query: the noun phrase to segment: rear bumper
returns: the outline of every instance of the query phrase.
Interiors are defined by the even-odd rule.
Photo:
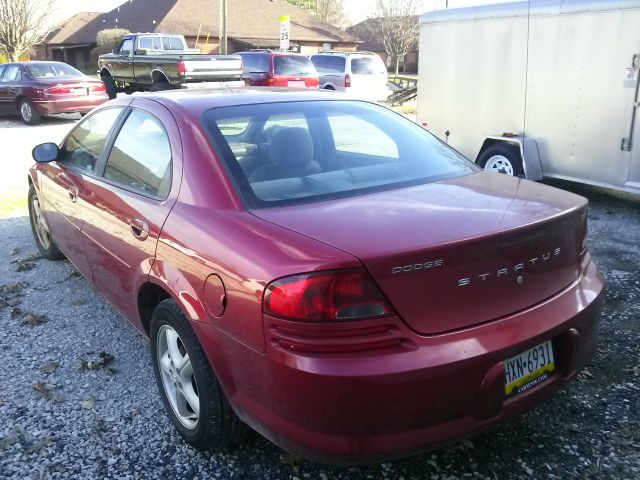
[[[100,105],[108,100],[108,96],[106,95],[98,95],[84,96],[77,98],[63,98],[51,100],[34,100],[33,103],[38,112],[44,115],[61,113],[82,112],[87,112]]]
[[[295,327],[276,319],[266,318],[267,351],[264,355],[242,346],[233,339],[204,330],[197,332],[206,345],[208,336],[224,357],[209,352],[214,362],[224,362],[218,373],[231,402],[242,419],[282,448],[305,457],[329,463],[360,463],[398,457],[443,445],[520,414],[552,395],[588,364],[597,346],[603,280],[588,256],[583,261],[581,277],[559,294],[529,309],[490,323],[441,335],[420,336],[408,329],[397,319],[381,319],[374,322],[358,322],[358,327],[392,324],[388,334],[401,339],[401,343],[390,347],[350,353],[306,353],[283,347],[279,331]],[[551,339],[554,346],[557,369],[551,378],[518,395],[505,399],[503,360]],[[323,342],[311,333],[305,338],[289,334],[302,342]],[[348,344],[344,336],[337,341]]]
[[[236,88],[245,86],[244,80],[233,80],[229,81],[220,81],[202,82],[182,83],[181,88],[191,89],[206,88]]]

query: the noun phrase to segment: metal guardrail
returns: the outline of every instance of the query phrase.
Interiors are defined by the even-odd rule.
[[[391,85],[391,88],[395,90],[394,92],[387,97],[387,101],[393,106],[397,105],[401,105],[406,102],[415,99],[417,96],[417,77],[398,76],[396,77],[390,77],[388,81]]]

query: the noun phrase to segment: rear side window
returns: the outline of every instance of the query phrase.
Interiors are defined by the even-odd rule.
[[[2,81],[5,82],[19,81],[21,78],[21,71],[19,65],[9,65],[6,69],[2,78]]]
[[[60,161],[64,165],[76,170],[86,173],[95,174],[95,166],[104,146],[107,137],[112,127],[122,111],[122,107],[115,107],[106,109],[88,117],[76,127],[67,139],[63,146]]]
[[[288,75],[299,76],[314,75],[317,73],[313,64],[309,58],[302,56],[295,56],[279,55],[274,57],[274,73],[280,75]]]
[[[139,48],[149,50],[162,50],[162,41],[160,37],[154,36],[156,37],[149,36],[145,37],[139,37]]]
[[[179,51],[185,49],[181,37],[162,37],[162,45],[164,50],[170,50]]]
[[[138,110],[133,110],[125,122],[116,139],[107,161],[104,177],[109,180],[120,184],[137,192],[153,197],[166,198],[169,192],[171,184],[171,151],[168,136],[160,121],[148,113]]]
[[[351,70],[353,74],[379,74],[386,73],[383,63],[377,59],[363,57],[365,58],[353,58],[351,61]]]
[[[316,55],[311,57],[312,62],[320,74],[321,73],[344,73],[345,67],[346,62],[344,57],[327,55]]]

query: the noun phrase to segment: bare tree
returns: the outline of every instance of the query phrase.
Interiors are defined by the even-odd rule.
[[[344,0],[288,0],[288,1],[298,7],[309,11],[317,17],[330,24],[341,28],[347,24],[348,24],[348,17],[345,10],[344,4]]]
[[[390,58],[395,62],[395,75],[398,75],[400,61],[414,48],[418,41],[419,33],[419,21],[416,12],[420,2],[417,0],[376,0],[376,21],[372,23],[372,26]]]
[[[19,56],[27,52],[33,47],[41,43],[52,29],[49,19],[54,6],[55,0],[0,0],[0,53],[5,55],[11,61],[18,61]]]

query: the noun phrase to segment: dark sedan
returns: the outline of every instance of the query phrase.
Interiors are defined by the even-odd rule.
[[[89,114],[59,146],[50,142],[36,147],[29,177],[29,209],[35,240],[43,256],[52,259],[66,256],[143,334],[149,336],[156,381],[167,412],[181,436],[195,448],[222,447],[238,437],[246,423],[289,451],[330,462],[358,462],[402,455],[455,440],[527,411],[561,388],[588,364],[597,346],[602,281],[587,249],[585,198],[511,176],[482,171],[425,130],[386,108],[324,91],[281,89],[243,89],[236,91],[177,91],[115,99]],[[537,414],[556,415],[551,404]]]
[[[104,86],[100,80],[90,78],[74,68],[64,63],[58,62],[36,62],[0,64],[0,114],[13,114],[17,113],[25,124],[34,125],[38,124],[44,115],[60,113],[85,113],[109,99]]]

